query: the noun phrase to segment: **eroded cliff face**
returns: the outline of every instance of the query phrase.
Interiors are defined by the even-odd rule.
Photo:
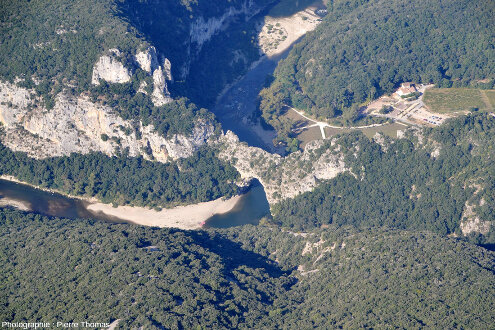
[[[153,77],[153,91],[151,97],[155,106],[161,106],[171,102],[172,98],[167,86],[167,80],[172,81],[171,65],[170,61],[166,58],[162,61],[163,66],[159,64],[158,56],[155,47],[150,46],[134,55],[136,65]],[[118,60],[122,53],[117,49],[111,49],[108,51],[109,55],[102,55],[96,63],[93,69],[92,80],[92,84],[99,85],[101,79],[110,83],[125,83],[130,81],[133,74],[132,68],[127,68]],[[143,87],[139,92],[146,93]],[[143,81],[142,86],[146,83]]]
[[[247,20],[259,12],[262,8],[254,4],[253,0],[246,0],[240,8],[228,7],[221,16],[215,17],[205,18],[201,16],[192,22],[190,29],[191,42],[197,44],[197,52],[199,52],[203,44],[211,39],[212,36],[227,27],[230,19],[237,16],[244,15]]]
[[[343,154],[339,152],[340,148],[336,140],[328,141],[314,141],[307,145],[303,152],[295,152],[286,157],[270,153],[255,147],[249,147],[245,143],[241,143],[236,135],[229,131],[219,139],[218,144],[220,158],[232,164],[241,175],[243,179],[257,178],[264,187],[269,204],[274,204],[286,198],[292,198],[302,193],[313,190],[321,181],[333,178],[342,172],[349,171],[345,164]]]
[[[210,122],[198,121],[190,136],[176,135],[166,138],[156,133],[152,125],[148,126],[133,127],[130,122],[123,120],[110,107],[94,103],[84,96],[74,97],[62,93],[57,96],[55,105],[53,109],[48,110],[39,105],[34,92],[8,83],[0,83],[0,122],[4,125],[5,133],[1,138],[3,143],[13,150],[26,152],[30,157],[39,158],[67,155],[73,152],[85,154],[94,151],[111,155],[128,148],[130,157],[141,155],[146,158],[165,162],[175,159],[189,157],[214,134],[214,127]],[[136,137],[136,128],[139,132],[140,137]]]
[[[191,64],[196,58],[205,43],[209,41],[214,35],[226,29],[234,18],[242,17],[246,20],[248,20],[261,11],[264,7],[257,4],[252,0],[245,0],[240,7],[230,7],[226,8],[222,15],[206,18],[203,16],[199,16],[190,23],[189,32],[189,39],[184,48],[185,48],[184,57],[186,60],[182,65],[179,72],[180,79],[185,79],[189,73],[189,69]]]
[[[466,236],[472,233],[479,233],[485,235],[489,233],[492,225],[492,221],[483,220],[476,212],[476,208],[481,207],[486,203],[482,196],[478,201],[478,197],[483,189],[483,185],[480,183],[471,183],[469,186],[475,190],[471,198],[465,202],[463,213],[462,212],[460,227],[462,234]]]
[[[92,76],[92,84],[99,85],[99,80],[101,79],[111,83],[125,83],[130,81],[132,73],[129,69],[125,67],[117,58],[121,55],[119,50],[115,49],[110,49],[108,55],[101,56],[94,66]]]

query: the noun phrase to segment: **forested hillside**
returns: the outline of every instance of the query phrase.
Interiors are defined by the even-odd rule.
[[[444,235],[454,233],[460,234],[460,224],[465,218],[473,215],[466,211],[474,212],[481,220],[493,223],[495,203],[494,186],[495,178],[494,151],[492,146],[495,142],[495,118],[489,114],[477,114],[449,121],[441,126],[433,129],[411,130],[408,138],[390,139],[381,144],[369,140],[361,133],[344,135],[338,140],[346,157],[346,163],[350,165],[352,174],[346,173],[324,183],[311,192],[281,202],[273,207],[274,221],[280,225],[298,229],[307,229],[329,224],[346,225],[406,228],[413,230],[430,230]],[[495,231],[492,224],[491,231],[485,229],[483,241],[495,243]]]
[[[455,86],[459,87],[487,78],[495,79],[495,4],[489,0],[476,1],[464,0],[443,1],[437,0],[410,1],[366,0],[340,1],[329,1],[329,13],[316,31],[308,34],[291,52],[287,59],[280,63],[275,73],[276,79],[263,94],[262,110],[267,121],[280,109],[282,104],[290,104],[318,117],[334,117],[342,114],[348,118],[352,118],[360,105],[383,94],[392,92],[401,82],[432,83],[445,87]]]
[[[50,218],[0,208],[0,316],[4,322],[32,320],[78,322],[110,322],[119,319],[118,328],[125,329],[143,327],[147,329],[170,328],[299,328],[373,327],[490,328],[495,321],[494,308],[495,300],[494,253],[458,240],[443,238],[430,233],[415,233],[393,230],[369,230],[360,232],[350,228],[319,230],[311,233],[297,234],[266,227],[247,227],[222,231],[184,231]]]

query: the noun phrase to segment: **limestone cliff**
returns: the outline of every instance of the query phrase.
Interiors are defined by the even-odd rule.
[[[122,119],[109,107],[91,102],[87,97],[82,96],[76,97],[61,93],[57,96],[54,108],[50,110],[41,107],[35,99],[34,92],[8,83],[0,83],[0,121],[5,129],[5,134],[1,138],[3,143],[13,150],[27,152],[30,157],[41,158],[55,156],[68,155],[73,152],[82,153],[97,151],[113,156],[119,150],[128,149],[131,156],[142,155],[146,158],[154,158],[162,162],[190,156],[196,150],[207,141],[214,131],[212,123],[198,121],[190,136],[184,136],[179,134],[165,138],[156,133],[152,125],[134,128],[131,123]],[[136,137],[136,128],[139,132],[140,137]]]
[[[253,0],[246,0],[240,8],[229,7],[220,17],[211,17],[206,19],[202,16],[201,16],[192,22],[190,30],[191,42],[198,45],[197,51],[199,51],[204,43],[211,39],[212,36],[223,29],[228,25],[229,19],[241,15],[245,15],[246,19],[250,18],[259,12],[262,8],[254,4]]]
[[[345,171],[349,171],[345,164],[343,154],[339,152],[339,146],[335,140],[329,141],[314,141],[307,145],[303,152],[295,152],[286,157],[270,153],[255,147],[249,147],[245,143],[241,143],[236,135],[229,131],[219,139],[218,144],[220,150],[219,157],[229,162],[234,166],[244,179],[257,178],[264,187],[269,203],[274,204],[284,199],[294,197],[304,192],[310,191],[318,185],[320,181],[330,179]]]
[[[101,79],[111,83],[125,83],[130,81],[131,77],[131,71],[127,68],[119,61],[117,57],[120,56],[120,51],[116,49],[111,49],[113,50],[109,50],[109,55],[105,55],[101,56],[94,66],[92,76],[92,83],[98,86],[100,78]]]
[[[476,212],[476,208],[483,206],[486,203],[484,198],[482,196],[477,202],[477,198],[483,190],[483,185],[480,183],[471,183],[469,186],[475,190],[471,198],[465,202],[464,209],[461,218],[460,228],[463,235],[468,235],[472,233],[479,233],[485,235],[489,233],[492,225],[492,221],[487,221],[481,218]]]
[[[172,80],[171,67],[171,63],[166,57],[163,61],[163,68],[159,63],[155,47],[149,45],[145,50],[137,52],[135,59],[137,65],[143,70],[153,77],[153,87],[152,100],[155,106],[161,106],[165,104],[170,103],[172,99],[167,86],[167,80]],[[119,49],[112,49],[108,52],[112,55],[104,55],[100,57],[93,68],[92,83],[98,86],[100,78],[110,83],[125,83],[130,81],[133,73],[131,69],[127,68],[116,58],[121,55]],[[144,87],[138,91],[144,92]],[[144,81],[141,86],[146,86]]]

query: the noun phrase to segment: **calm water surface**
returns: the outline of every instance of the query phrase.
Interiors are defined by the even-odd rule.
[[[249,224],[257,225],[261,218],[270,214],[270,209],[263,186],[257,182],[251,188],[239,201],[232,210],[226,213],[214,215],[206,221],[205,228],[225,228],[242,225]]]
[[[60,217],[74,219],[88,218],[105,221],[118,222],[125,222],[123,220],[100,213],[91,212],[87,210],[88,202],[78,199],[70,198],[60,194],[45,191],[26,185],[0,179],[0,198],[6,198],[22,202],[33,212],[48,216]]]
[[[0,199],[6,198],[21,202],[28,207],[30,211],[44,215],[64,218],[75,219],[88,218],[107,222],[120,223],[126,223],[126,221],[118,218],[106,215],[102,213],[91,212],[87,210],[88,202],[81,200],[67,197],[60,194],[45,191],[26,185],[0,179]],[[215,215],[206,221],[205,228],[224,228],[248,224],[257,224],[261,218],[269,213],[269,207],[263,187],[259,183],[255,181],[250,190],[242,196],[238,202],[231,211],[223,214]]]

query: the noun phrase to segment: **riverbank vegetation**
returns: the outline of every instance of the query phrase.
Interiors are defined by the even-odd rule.
[[[144,160],[142,157],[128,157],[125,150],[118,156],[110,157],[101,153],[73,154],[69,156],[38,159],[29,158],[25,153],[12,151],[0,143],[0,175],[9,175],[27,183],[77,196],[94,197],[104,203],[112,203],[118,205],[129,205],[153,207],[170,207],[182,204],[190,204],[208,201],[223,197],[230,197],[239,192],[235,182],[239,175],[235,169],[217,158],[211,150],[204,149],[197,152],[191,157],[170,163],[163,163]]]
[[[0,208],[0,312],[3,322],[19,322],[39,319],[48,322],[60,320],[100,322],[112,322],[118,319],[118,329],[140,328],[152,329],[167,328],[361,328],[390,326],[408,328],[422,327],[437,328],[489,328],[495,320],[494,310],[495,300],[494,253],[455,239],[444,238],[431,233],[376,229],[360,231],[347,227],[338,229],[331,227],[305,233],[292,233],[275,228],[249,226],[227,230],[207,231],[186,231],[87,221],[51,218]]]

